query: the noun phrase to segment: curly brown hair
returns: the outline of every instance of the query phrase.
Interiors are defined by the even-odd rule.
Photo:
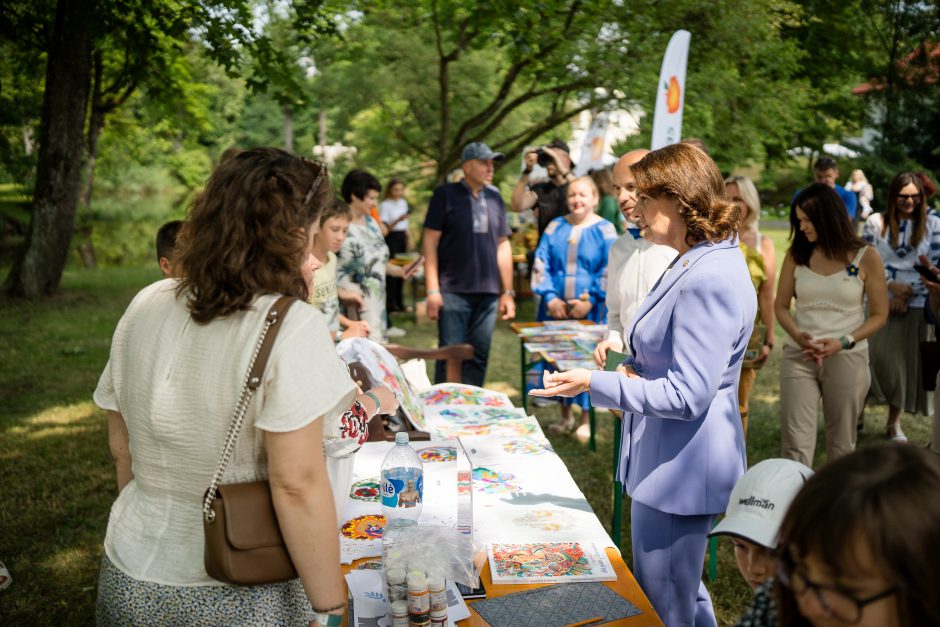
[[[714,243],[735,236],[738,232],[739,211],[736,205],[727,198],[723,177],[713,160],[701,150],[690,145],[677,143],[652,151],[631,167],[639,192],[655,198],[667,195],[675,199],[680,205],[680,213],[687,227],[686,241],[691,247],[705,240]]]
[[[206,324],[216,318],[247,308],[256,296],[267,293],[290,295],[307,300],[307,287],[301,272],[301,266],[307,252],[309,231],[333,195],[325,165],[300,158],[275,148],[257,148],[244,151],[219,164],[209,179],[204,190],[195,200],[179,236],[177,260],[182,277],[177,294],[185,294],[193,321]]]

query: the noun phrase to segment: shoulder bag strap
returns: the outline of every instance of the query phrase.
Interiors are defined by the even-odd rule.
[[[212,522],[215,516],[211,506],[217,495],[217,490],[232,454],[243,423],[245,414],[253,394],[261,384],[263,374],[277,335],[282,324],[278,324],[284,317],[290,306],[299,299],[291,296],[281,296],[270,308],[256,346],[249,363],[249,367],[227,436],[219,460],[218,466],[205,497],[203,507],[203,515],[207,522]]]

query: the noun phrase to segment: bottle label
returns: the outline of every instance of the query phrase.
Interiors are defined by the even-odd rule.
[[[381,498],[383,506],[394,508],[413,508],[422,504],[423,494],[423,470],[415,468],[394,468],[384,473]]]

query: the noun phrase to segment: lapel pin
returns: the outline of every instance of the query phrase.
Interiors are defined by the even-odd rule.
[[[689,260],[687,259],[685,259],[682,265],[683,267],[687,267],[689,263]]]

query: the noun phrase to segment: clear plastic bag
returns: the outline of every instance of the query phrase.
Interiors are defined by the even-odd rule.
[[[402,588],[392,589],[403,584],[402,575],[418,570],[429,576],[440,575],[445,579],[473,588],[479,587],[480,574],[486,561],[485,546],[474,544],[472,537],[453,528],[417,524],[401,528],[387,529],[383,538],[383,555],[382,570],[387,599],[391,602],[400,598]]]

